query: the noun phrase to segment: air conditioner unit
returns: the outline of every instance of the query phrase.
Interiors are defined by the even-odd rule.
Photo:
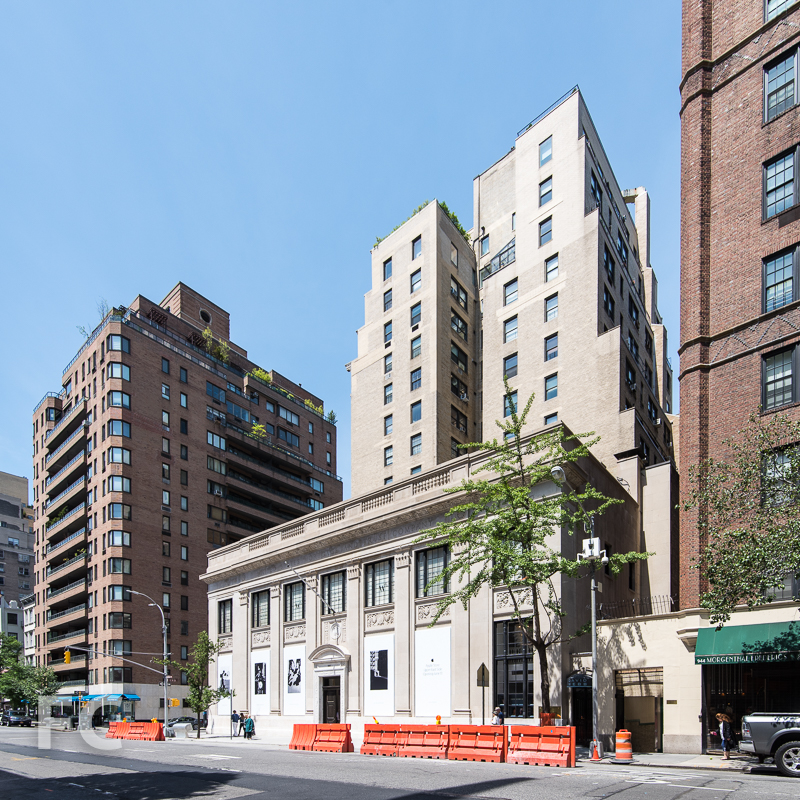
[[[223,496],[223,492],[221,488],[214,488],[213,493],[214,495],[219,496]]]
[[[658,427],[662,425],[662,419],[661,417],[657,417],[654,422],[655,422],[655,426]]]

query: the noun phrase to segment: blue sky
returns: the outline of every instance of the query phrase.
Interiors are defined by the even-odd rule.
[[[370,246],[426,199],[444,199],[468,229],[472,223],[472,179],[510,149],[517,131],[576,83],[580,85],[621,187],[646,186],[651,196],[652,262],[659,278],[659,301],[669,332],[673,366],[679,341],[679,157],[680,3],[604,2],[345,2],[15,2],[0,0],[0,238],[2,365],[0,470],[31,476],[31,411],[47,390],[58,390],[60,374],[83,340],[75,326],[95,326],[98,298],[125,306],[139,293],[157,302],[181,279],[231,312],[231,339],[247,348],[251,359],[288,376],[318,394],[339,417],[339,469],[349,496],[349,377],[343,366],[356,355],[356,330],[363,322],[363,295],[369,288]]]

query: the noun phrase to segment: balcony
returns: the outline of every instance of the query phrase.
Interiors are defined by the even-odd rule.
[[[56,442],[64,435],[69,432],[70,428],[69,423],[77,420],[79,416],[78,411],[84,412],[87,407],[85,398],[81,398],[75,404],[55,425],[54,427],[45,433],[45,440],[48,447],[52,447],[56,446]]]
[[[315,510],[308,500],[302,499],[263,483],[254,481],[239,473],[229,469],[227,477],[229,481],[235,481],[242,484],[239,488],[243,491],[252,491],[257,498],[262,498],[268,501],[271,499],[268,495],[282,498],[287,501],[302,507],[305,510],[297,513],[307,513],[311,510]]]
[[[85,488],[86,480],[86,476],[84,474],[53,498],[46,501],[45,505],[45,509],[51,509],[64,500],[70,495],[79,487]]]
[[[85,679],[77,679],[75,680],[69,680],[61,683],[61,688],[66,688],[73,687],[77,688],[86,689],[86,683],[87,683]]]
[[[86,610],[87,606],[85,603],[80,605],[71,607],[62,611],[55,613],[47,612],[46,618],[46,622],[48,625],[52,622],[62,619],[66,617]]]
[[[57,574],[62,573],[67,574],[74,569],[80,568],[85,566],[86,557],[86,553],[81,553],[53,568],[48,567],[46,571],[46,578],[48,579]]]
[[[480,270],[480,277],[481,285],[486,278],[510,264],[515,262],[516,258],[515,251],[515,237],[493,257],[487,266]]]
[[[58,483],[64,483],[73,471],[83,466],[86,455],[85,451],[81,450],[77,455],[72,458],[69,462],[56,473],[46,479],[45,485],[48,491],[54,491],[59,488]]]
[[[76,655],[74,653],[71,657],[71,664],[66,664],[63,658],[50,660],[46,665],[52,668],[57,672],[55,673],[71,671],[77,667],[75,666],[87,661],[87,655]]]
[[[86,628],[72,631],[55,636],[47,636],[46,643],[48,646],[59,642],[78,638],[85,639],[88,632]]]
[[[65,538],[54,544],[48,544],[46,548],[46,553],[47,555],[61,548],[71,542],[78,543],[81,541],[85,541],[86,528],[84,527],[79,530],[71,534]]]
[[[227,450],[228,455],[242,461],[244,465],[259,473],[269,472],[292,481],[303,487],[303,491],[310,493],[317,490],[312,485],[309,479],[298,476],[288,471],[273,465],[263,460],[254,458],[233,447],[229,446]]]
[[[54,450],[45,457],[45,464],[48,465],[60,454],[64,452],[64,449],[75,443],[76,438],[83,436],[85,432],[85,425],[82,424],[71,434]]]
[[[87,582],[85,578],[81,578],[55,590],[48,589],[46,593],[46,601],[56,597],[61,597],[63,601],[69,599],[71,593],[76,595],[85,591]]]
[[[71,519],[70,525],[77,521],[80,521],[80,517],[75,515],[82,514],[85,510],[87,503],[83,502],[62,517],[52,522],[53,523],[48,522],[46,529],[46,533],[49,535],[51,531],[62,525]]]
[[[241,496],[228,494],[227,501],[230,504],[234,504],[253,510],[244,512],[247,516],[259,518],[270,516],[287,521],[297,518],[297,515],[287,514],[273,507],[265,506],[247,499]],[[267,523],[271,525],[276,523]]]

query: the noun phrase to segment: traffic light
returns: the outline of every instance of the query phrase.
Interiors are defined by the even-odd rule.
[[[71,662],[71,654],[69,648],[67,647],[64,652],[64,663],[66,664],[70,664]]]

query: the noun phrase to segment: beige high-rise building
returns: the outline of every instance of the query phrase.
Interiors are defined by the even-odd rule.
[[[500,434],[495,422],[509,415],[502,378],[507,376],[520,406],[535,392],[526,430],[530,433],[561,421],[574,431],[601,436],[593,451],[609,470],[632,486],[627,459],[638,451],[643,467],[673,462],[672,371],[667,354],[667,333],[657,307],[657,281],[650,262],[650,203],[646,189],[621,190],[580,92],[577,87],[520,131],[510,152],[474,179],[474,224],[469,245],[437,202],[427,205],[372,250],[372,288],[365,298],[365,326],[358,331],[358,358],[352,362],[352,494],[358,495],[455,457],[458,443],[490,439]]]

